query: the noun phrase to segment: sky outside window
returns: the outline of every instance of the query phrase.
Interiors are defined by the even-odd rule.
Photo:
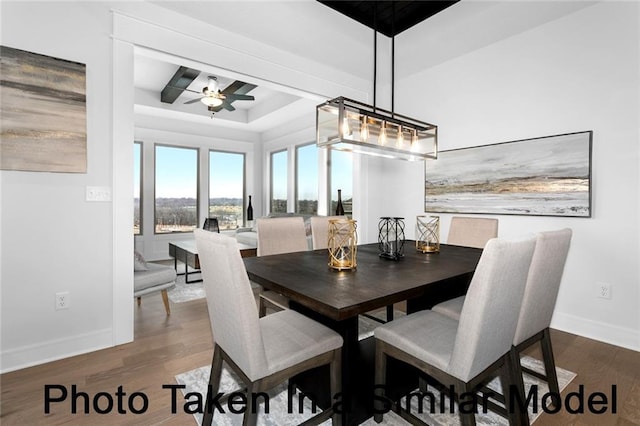
[[[318,188],[318,147],[314,144],[296,147],[296,169],[297,176],[296,187],[297,201],[296,212],[306,214],[317,214]]]
[[[271,154],[271,212],[278,213],[283,213],[287,212],[287,150],[276,152]]]
[[[156,145],[155,150],[155,227],[156,233],[180,232],[189,232],[197,226],[198,172],[198,149]]]
[[[244,192],[245,158],[244,154],[236,153],[214,151],[210,151],[209,156],[209,217],[216,217],[219,223],[220,229],[236,229],[243,225],[243,220],[244,202],[243,204]]]

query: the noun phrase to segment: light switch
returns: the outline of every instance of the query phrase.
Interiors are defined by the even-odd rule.
[[[103,186],[86,186],[86,201],[103,202],[107,202],[111,201],[111,188]]]

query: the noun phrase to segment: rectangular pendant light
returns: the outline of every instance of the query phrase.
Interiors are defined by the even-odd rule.
[[[413,161],[423,160],[427,158],[437,159],[437,126],[342,97],[338,97],[317,106],[316,113],[317,146],[370,155]]]

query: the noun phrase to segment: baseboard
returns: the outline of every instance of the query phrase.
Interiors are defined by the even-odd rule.
[[[640,330],[617,326],[569,314],[558,312],[554,314],[551,328],[586,337],[595,340],[633,350],[640,351]]]
[[[3,351],[0,354],[0,372],[1,374],[70,357],[87,353],[113,346],[113,330],[110,328],[88,333],[47,341],[40,343]]]

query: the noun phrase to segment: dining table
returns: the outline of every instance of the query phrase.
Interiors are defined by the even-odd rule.
[[[373,415],[374,363],[375,344],[373,338],[359,339],[358,326],[360,316],[400,302],[406,302],[406,314],[427,309],[445,300],[465,294],[481,255],[482,249],[442,244],[437,253],[423,253],[415,249],[415,242],[407,240],[404,245],[403,256],[397,260],[390,260],[379,256],[380,251],[377,243],[357,245],[356,254],[356,269],[337,271],[328,266],[328,250],[303,251],[269,256],[245,258],[244,262],[250,280],[287,297],[291,308],[312,318],[335,330],[343,337],[342,362],[342,393],[338,396],[329,394],[328,368],[298,376],[292,380],[299,389],[316,397],[318,405],[323,409],[339,401],[343,424],[356,426]],[[389,395],[399,395],[417,386],[417,375],[407,366],[399,362],[389,362],[388,386],[396,388]]]

